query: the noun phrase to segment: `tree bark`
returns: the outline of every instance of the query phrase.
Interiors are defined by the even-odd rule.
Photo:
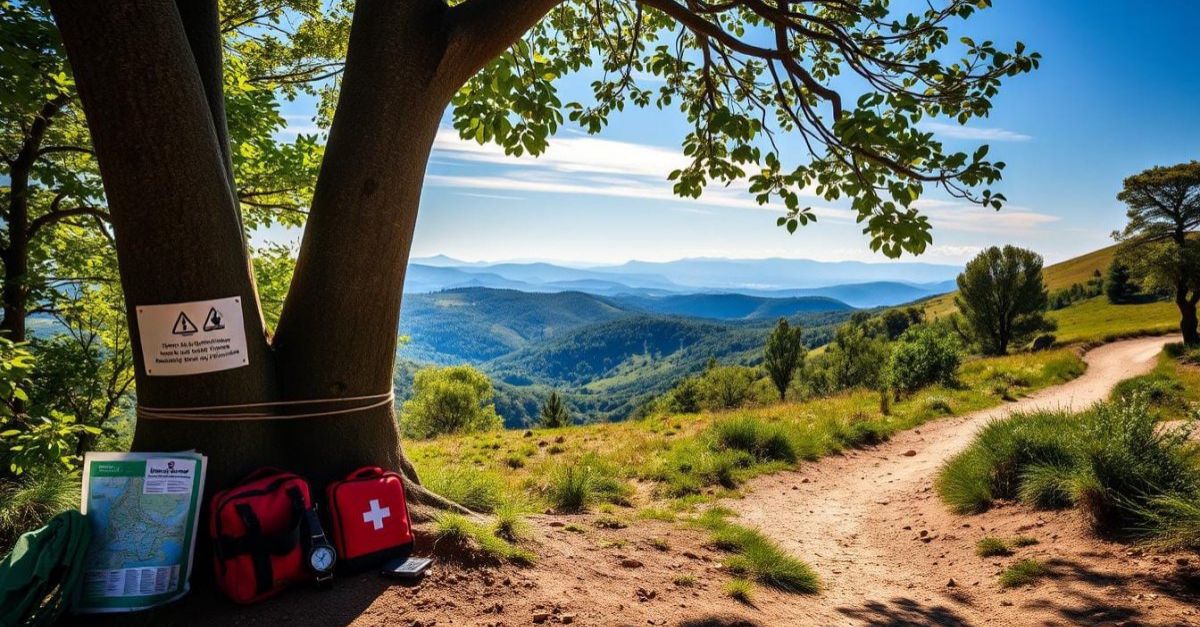
[[[95,148],[109,204],[133,348],[139,402],[149,406],[174,407],[270,401],[276,398],[272,355],[264,333],[238,218],[209,104],[176,5],[149,1],[106,3],[83,0],[56,0],[50,4],[69,56]],[[238,369],[186,376],[146,376],[134,307],[239,296],[243,305],[249,365]],[[222,486],[257,466],[288,462],[271,436],[271,424],[262,422],[138,420],[133,446],[135,450],[177,450],[193,448],[210,455],[209,486]]]

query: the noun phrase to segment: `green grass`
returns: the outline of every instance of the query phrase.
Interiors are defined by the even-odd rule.
[[[1012,555],[1013,551],[1005,541],[1001,539],[989,536],[981,539],[976,543],[975,554],[981,557],[1008,556]]]
[[[682,574],[674,577],[673,584],[679,587],[688,587],[686,588],[694,587],[697,583],[697,579],[694,575],[688,574]]]
[[[959,385],[929,387],[892,404],[890,415],[880,413],[878,392],[856,389],[828,397],[734,411],[679,415],[656,415],[635,421],[578,426],[567,429],[534,429],[529,439],[517,430],[454,435],[407,443],[406,450],[427,486],[487,513],[512,504],[531,512],[552,508],[563,512],[582,511],[608,502],[653,509],[650,516],[667,519],[716,498],[733,494],[748,479],[853,447],[867,446],[883,441],[895,433],[946,416],[948,411],[960,414],[999,404],[1002,396],[990,388],[1003,381],[1004,395],[1018,396],[1071,379],[1083,371],[1083,361],[1070,349],[992,358],[969,359],[959,368]],[[650,489],[635,495],[631,485],[636,481],[650,482]],[[538,441],[553,442],[563,450],[552,456]]]
[[[1015,549],[1022,548],[1038,544],[1038,540],[1028,536],[1020,536],[1008,539],[1004,539],[988,536],[981,539],[976,543],[975,552],[979,557],[1011,556],[1015,551]]]
[[[1004,569],[999,576],[1001,586],[1007,588],[1018,587],[1032,583],[1049,573],[1044,565],[1035,559],[1024,559]]]
[[[1073,506],[1082,509],[1096,529],[1123,534],[1170,535],[1181,536],[1180,525],[1187,527],[1186,508],[1170,507],[1182,503],[1200,503],[1200,449],[1190,439],[1190,426],[1162,425],[1145,397],[1140,395],[1098,405],[1080,414],[1050,411],[1021,414],[988,424],[969,447],[947,462],[934,483],[942,500],[958,513],[975,513],[988,508],[996,499],[1017,499],[1040,507]]]
[[[1113,400],[1131,396],[1138,393],[1143,394],[1162,420],[1182,420],[1190,417],[1194,405],[1200,403],[1200,367],[1181,361],[1187,360],[1190,353],[1180,344],[1168,344],[1160,355],[1154,370],[1147,374],[1120,382],[1114,389],[1111,395]]]
[[[65,510],[78,509],[81,486],[79,475],[54,472],[26,475],[16,480],[0,481],[0,555],[5,554],[21,534],[41,527],[55,515]]]
[[[1147,334],[1166,334],[1178,330],[1179,311],[1172,302],[1155,302],[1140,304],[1127,304],[1115,305],[1108,302],[1105,296],[1098,296],[1072,305],[1060,310],[1049,312],[1049,317],[1059,325],[1055,335],[1060,343],[1091,342],[1100,342]]]
[[[725,591],[728,596],[744,604],[751,604],[753,599],[753,585],[750,581],[740,578],[734,578],[725,584]]]
[[[820,580],[814,571],[805,563],[790,555],[759,530],[729,522],[725,511],[710,508],[696,523],[710,532],[713,544],[720,550],[730,553],[725,565],[735,576],[751,578],[760,583],[786,592],[802,594],[812,594],[820,591]]]
[[[434,524],[435,546],[440,547],[446,545],[451,551],[452,555],[481,560],[507,562],[525,565],[534,563],[536,555],[497,535],[498,529],[494,529],[456,513],[440,513],[435,517]]]

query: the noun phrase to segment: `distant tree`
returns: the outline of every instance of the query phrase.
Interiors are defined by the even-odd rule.
[[[891,309],[880,315],[880,321],[889,340],[895,340],[909,328],[924,321],[924,312],[919,308],[910,306],[903,309]]]
[[[695,413],[700,411],[703,393],[701,379],[693,376],[685,378],[676,385],[670,393],[667,408],[674,413]]]
[[[702,404],[704,408],[713,410],[732,409],[742,406],[749,399],[752,386],[758,378],[758,373],[756,369],[744,366],[725,366],[719,365],[711,368],[703,374],[700,381]]]
[[[891,349],[888,370],[890,382],[897,394],[914,391],[920,388],[937,383],[948,383],[953,380],[961,360],[962,347],[957,337],[946,330],[931,326],[921,325],[910,328],[901,335]]]
[[[1012,246],[992,247],[983,251],[969,263],[957,280],[959,291],[956,302],[969,332],[985,354],[1005,354],[1012,343],[1027,340],[1037,333],[1054,329],[1053,323],[1044,316],[1049,303],[1048,294],[1043,281],[1043,258],[1032,251]]]
[[[772,382],[777,390],[781,401],[786,400],[786,393],[795,371],[803,362],[806,351],[803,341],[801,326],[792,327],[785,318],[781,318],[767,340],[764,353],[764,365]]]
[[[868,325],[850,322],[838,327],[835,336],[826,353],[830,379],[834,388],[841,389],[860,387],[876,390],[883,387],[883,376],[888,357],[888,348],[885,338],[871,334]]]
[[[1137,284],[1133,282],[1130,267],[1115,257],[1108,268],[1104,287],[1107,298],[1110,303],[1117,304],[1127,303],[1132,299],[1139,289]]]
[[[1128,206],[1127,216],[1129,221],[1123,230],[1114,234],[1126,253],[1136,250],[1138,254],[1127,256],[1135,261],[1133,271],[1146,288],[1170,290],[1180,313],[1180,330],[1186,344],[1200,344],[1196,304],[1200,301],[1200,242],[1190,235],[1200,228],[1200,162],[1193,161],[1172,166],[1155,167],[1125,179],[1122,190],[1116,197]]]
[[[493,402],[494,391],[491,382],[485,374],[471,366],[458,366],[425,368],[417,372],[414,378],[412,397],[403,404],[400,425],[405,434],[411,437],[426,438],[442,434],[480,431],[500,428],[502,421],[496,412]]]
[[[560,395],[556,391],[552,391],[541,407],[540,412],[540,426],[547,428],[556,428],[568,426],[572,423],[570,414]]]

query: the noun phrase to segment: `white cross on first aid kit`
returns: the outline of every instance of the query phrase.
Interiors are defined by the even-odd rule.
[[[380,507],[379,500],[375,499],[371,499],[369,503],[369,509],[362,514],[363,521],[366,523],[371,523],[376,531],[383,529],[383,520],[391,515],[390,507]]]

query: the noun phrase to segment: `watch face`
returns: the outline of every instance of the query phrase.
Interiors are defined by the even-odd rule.
[[[335,560],[335,555],[331,547],[321,546],[313,549],[309,557],[311,567],[318,572],[325,572],[331,569]]]

